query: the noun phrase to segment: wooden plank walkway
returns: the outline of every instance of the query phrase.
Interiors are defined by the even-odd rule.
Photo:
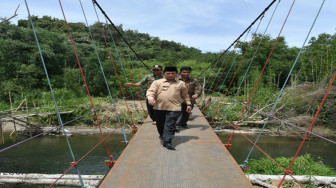
[[[201,113],[198,108],[194,108],[192,120],[188,122],[189,129],[182,129],[180,133],[176,133],[173,142],[176,150],[169,150],[163,147],[159,140],[157,131],[155,126],[147,119],[125,149],[114,166],[102,181],[99,187],[103,188],[118,187],[147,187],[159,188],[172,187],[217,187],[231,187],[235,188],[240,187],[253,187],[229,152],[217,136]]]

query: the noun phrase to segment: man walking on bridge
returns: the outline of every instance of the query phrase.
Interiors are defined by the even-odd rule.
[[[180,70],[179,80],[184,81],[188,90],[188,92],[192,106],[191,104],[192,109],[194,105],[197,98],[201,95],[202,89],[201,85],[200,84],[197,80],[197,79],[190,77],[190,76],[192,69],[192,68],[188,66],[183,66],[185,67],[181,67]],[[186,103],[182,103],[182,110],[181,108],[182,113],[180,117],[178,118],[178,122],[176,127],[176,131],[178,131],[180,127],[184,128],[188,128],[187,121],[189,120],[189,116],[190,114],[186,112],[187,105]]]
[[[160,65],[154,65],[152,68],[152,74],[149,74],[145,76],[142,80],[137,83],[125,83],[124,85],[127,87],[137,87],[145,85],[147,82],[147,88],[149,88],[154,81],[163,78],[162,70],[162,66]],[[147,97],[146,100],[147,110],[150,117],[153,121],[153,124],[156,124],[155,113],[153,106],[149,105]]]
[[[190,100],[187,88],[184,82],[176,79],[177,73],[177,67],[165,67],[164,72],[164,79],[154,81],[148,90],[146,95],[148,99],[148,103],[154,106],[155,111],[157,119],[157,127],[160,137],[163,141],[163,147],[173,150],[172,140],[174,136],[175,132],[175,128],[178,118],[181,114],[181,102],[187,104],[186,112],[190,113],[192,109]]]

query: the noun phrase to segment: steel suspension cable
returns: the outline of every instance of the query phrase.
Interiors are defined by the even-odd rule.
[[[203,100],[199,100],[197,103],[197,106],[199,106],[201,102],[205,101],[207,99],[206,92],[210,91],[207,89],[211,83],[213,78],[211,75],[212,73],[212,71],[209,71],[208,74],[205,75],[203,79],[202,78],[203,84],[202,89],[204,92]],[[221,65],[219,69],[218,67],[218,70],[217,74],[219,73],[221,69],[224,62],[224,60],[223,60]],[[215,67],[216,67],[218,62],[219,62],[219,58],[218,60],[214,66]],[[210,76],[210,79],[212,80],[207,81]],[[213,69],[209,69],[207,70],[211,70]],[[226,56],[224,57],[227,57],[227,53]],[[204,73],[206,73],[205,71]]]
[[[221,84],[219,89],[216,93],[220,94],[221,91],[228,76],[234,64],[235,63],[238,56],[237,52],[236,54],[227,73],[226,74],[224,80],[222,82],[222,84]],[[203,114],[209,105],[211,109],[211,107],[210,103],[209,102],[207,106],[206,104],[202,110]],[[216,101],[216,98],[215,101],[213,103],[217,102]],[[211,96],[214,94],[213,92]]]
[[[296,58],[288,75],[277,97],[274,103],[272,108],[269,113],[270,114],[272,114],[276,106],[283,91],[291,75],[298,60],[306,43],[311,32],[313,28],[321,10],[324,3],[324,0],[316,16],[314,21],[313,22],[312,26],[311,26],[299,52]],[[258,141],[261,135],[261,134],[266,126],[267,122],[268,124],[269,117],[270,116],[268,116],[265,121],[261,130],[255,141],[256,145]],[[253,145],[245,161],[248,162],[248,158],[249,158],[254,148]],[[245,163],[244,164],[245,166]]]
[[[253,110],[257,113],[259,113],[266,116],[274,119],[280,121],[280,122],[293,127],[300,130],[313,135],[331,143],[336,144],[336,141],[331,140],[315,133],[307,130],[295,125],[292,123],[286,121],[277,117],[272,114],[271,114],[264,112],[260,109],[255,108],[250,106],[247,106],[248,108]],[[229,98],[231,97],[227,96],[226,97],[234,102],[238,103],[244,106],[245,104],[242,102],[241,102],[234,98]],[[223,119],[224,120],[231,123],[230,121],[226,120],[226,116],[219,114]],[[247,117],[243,119],[241,120],[244,121]],[[221,95],[223,95],[222,93]]]
[[[129,47],[127,45],[124,40],[122,40],[124,45],[125,46],[128,58],[131,63],[132,70],[133,69],[134,69],[133,62],[132,58],[131,60],[131,55],[129,51]],[[139,88],[139,92],[134,93],[136,94],[140,94],[143,98],[144,96],[144,100],[146,97],[146,93],[141,93],[140,90],[141,92],[141,88]],[[145,114],[145,117],[147,117],[147,113],[144,107],[143,108],[143,104],[142,104],[140,96],[139,95],[139,100],[143,110]],[[139,66],[140,65],[136,66],[136,69],[139,74],[140,72]],[[141,80],[140,79],[138,74],[135,74],[136,76],[137,81]],[[134,63],[134,64],[138,64],[136,63]],[[144,76],[143,73],[142,75]],[[135,62],[137,62],[136,60]]]
[[[278,1],[278,2],[275,8],[267,25],[265,29],[263,34],[262,35],[255,51],[249,64],[247,69],[246,69],[245,73],[237,90],[235,93],[234,99],[236,99],[237,96],[243,83],[244,82],[247,75],[256,55],[263,40],[266,35],[266,33],[271,22],[276,11],[278,6],[281,1]],[[226,120],[228,114],[230,111],[233,104],[234,103],[231,103],[224,117],[225,117]]]
[[[146,65],[139,57],[137,53],[135,51],[123,36],[121,33],[113,23],[110,19],[105,12],[97,2],[96,0],[92,0],[93,3],[99,8],[102,13],[108,20],[113,27],[123,39],[127,44],[132,51],[134,53],[138,60],[140,60],[140,61],[149,72],[150,70]]]
[[[215,91],[215,88],[216,90],[218,84],[224,73],[226,69],[227,64],[228,66],[228,61],[226,61],[225,65],[221,73],[221,74],[216,83],[213,90]],[[211,93],[210,98],[208,101],[210,102],[208,103],[206,103],[203,107],[201,111],[202,111],[203,114],[206,108],[210,103],[211,101],[211,97],[212,97],[214,93]],[[234,47],[234,48],[230,54],[230,56],[235,53],[234,52],[234,51],[239,42],[238,40],[236,44]]]
[[[101,22],[99,21],[99,17],[97,12],[96,9],[94,1],[93,0],[93,5],[98,21],[99,25],[101,29],[102,36],[103,36],[106,48],[110,58],[112,64],[118,81],[120,89],[122,93],[127,109],[128,113],[132,123],[133,127],[133,133],[137,132],[136,131],[136,126],[133,120],[128,104],[122,87],[118,74],[115,64],[112,58],[112,55],[109,48],[103,28]]]
[[[137,63],[137,69],[140,74],[140,71],[143,78],[146,74],[145,72],[144,74],[143,68],[146,72],[146,70],[148,71],[141,62],[139,63]],[[146,89],[144,87],[140,87],[138,93],[139,94],[146,100]],[[135,57],[134,55],[135,61],[135,62],[139,62],[136,55]],[[127,51],[129,52],[128,48],[129,48],[125,42],[124,40],[125,46],[127,46]],[[133,55],[129,53],[130,59],[132,56]],[[148,113],[146,113],[146,118],[148,117]],[[140,78],[139,79],[140,81]]]
[[[49,184],[49,188],[50,188],[57,183],[58,180],[60,179],[74,167],[76,167],[79,163],[80,162],[88,155],[94,150],[102,143],[106,141],[106,139],[110,137],[112,133],[113,134],[119,127],[120,129],[121,124],[117,127],[104,138],[101,140],[91,149],[85,154],[77,161],[76,162],[72,162],[70,167],[58,178],[50,185]],[[87,187],[82,187],[85,188]]]
[[[268,117],[272,118],[281,122],[287,125],[289,125],[295,128],[308,133],[325,140],[334,144],[336,144],[336,141],[331,140],[315,133],[308,131],[291,123],[281,119],[277,117],[272,114],[269,114],[255,108],[250,106],[246,106],[249,108]],[[229,97],[228,98],[234,102],[236,102],[242,105],[246,105],[245,104],[235,99],[233,99]],[[221,116],[225,119],[227,119],[223,117],[225,116]]]
[[[268,158],[275,164],[280,168],[285,171],[285,169],[278,163],[269,155],[264,151],[257,145],[251,140],[242,132],[238,129],[239,128],[230,122],[226,120],[232,127],[236,130],[249,142],[253,145],[262,153]],[[302,187],[305,187],[291,174],[289,174],[294,180],[295,181]]]
[[[124,77],[126,82],[129,82],[126,74],[125,69],[123,65],[122,59],[120,57],[120,53],[119,55],[118,49],[117,47],[111,31],[109,26],[107,26],[110,34],[111,38],[113,44],[119,61],[120,66],[121,66]],[[138,116],[139,119],[142,123],[142,118],[139,113],[136,103],[134,99],[133,93],[130,87],[128,87],[129,90],[131,94],[131,98],[133,102],[134,106]],[[124,57],[124,55],[121,48],[120,49],[120,50],[122,54]],[[127,65],[126,61],[127,60],[123,57],[124,60],[126,65]],[[133,80],[132,77],[131,79]],[[129,71],[129,68],[128,69]],[[130,71],[129,72],[130,74]]]
[[[333,77],[325,94],[323,99],[322,100],[311,124],[309,127],[308,131],[311,131],[313,125],[314,125],[317,118],[327,96],[331,88],[336,76],[336,72],[335,72]],[[293,158],[288,168],[284,171],[285,173],[284,177],[282,178],[281,182],[280,182],[278,187],[280,187],[286,176],[287,175],[291,175],[291,173],[290,169],[294,162],[303,145],[307,138],[309,134],[310,133],[306,133],[306,134]]]
[[[119,61],[122,67],[125,77],[126,82],[130,82],[128,80],[122,64],[122,61],[120,59],[120,54],[118,53],[118,49],[117,49],[113,35],[113,34],[110,27],[109,28],[109,24],[107,24],[111,37],[112,40],[118,57],[119,57]],[[118,38],[117,35],[115,35],[118,43],[119,44],[119,48],[121,52],[126,65],[130,76],[131,76],[131,80],[135,81],[134,80],[132,74],[128,65],[127,61],[123,52],[122,47]],[[138,110],[137,105],[135,102],[132,90],[129,86],[129,92],[130,90],[131,94],[134,104],[136,111],[141,122],[143,122]],[[146,112],[143,106],[140,98],[138,96],[139,100],[139,101],[143,111],[144,111],[146,117]]]
[[[93,103],[89,89],[87,85],[87,84],[81,64],[78,57],[76,48],[73,40],[72,37],[68,23],[66,19],[65,15],[61,1],[62,0],[59,0],[59,2],[62,12],[63,16],[67,29],[70,40],[74,51],[78,66],[79,66],[81,73],[83,81],[85,85],[88,96],[89,97],[92,109],[95,110],[95,108]],[[94,113],[95,119],[96,117],[97,124],[99,128],[101,137],[104,138],[104,136],[101,128],[100,123],[98,119],[98,114],[97,116],[96,110]],[[104,142],[105,149],[110,160],[111,162],[112,160],[112,156],[106,142]]]
[[[226,72],[224,80],[223,80],[219,90],[217,93],[220,93],[221,90],[224,85],[225,82],[233,66],[236,61],[237,56],[238,58],[238,53],[235,53],[235,56],[228,71]],[[204,113],[206,109],[210,104],[209,102],[208,104],[203,107],[202,112],[203,113]],[[251,30],[249,30],[245,37],[244,42],[245,42],[250,31]],[[212,90],[216,91],[215,90],[217,87],[218,82],[217,81],[215,88]],[[211,98],[214,93],[212,93],[210,97]],[[236,52],[234,51],[234,49],[232,53]],[[220,81],[220,78],[222,77],[220,77],[218,81]]]
[[[283,29],[290,14],[295,2],[295,0],[293,0],[293,2],[290,8],[285,20],[283,24],[276,40],[268,57],[262,70],[254,87],[247,102],[247,103],[244,108],[241,114],[236,123],[236,127],[237,127],[239,122],[243,115],[251,99],[258,84],[262,75],[263,75],[264,70],[265,70],[271,56],[277,43],[279,39]],[[227,144],[225,145],[229,146],[231,141],[232,141],[233,134],[235,130],[236,129],[234,129],[231,134]]]
[[[73,122],[82,118],[94,112],[93,110],[83,115],[69,121],[54,127],[48,130],[41,132],[41,133],[34,136],[30,137],[26,139],[16,143],[12,145],[7,147],[0,150],[0,153],[15,147],[29,141],[30,140],[31,140],[40,136],[42,136],[54,130],[57,130],[58,128],[62,128],[62,124],[63,126]]]
[[[218,59],[225,54],[228,50],[229,49],[245,34],[255,23],[273,4],[276,0],[273,0],[264,10],[250,25],[251,26],[248,26],[245,30],[231,45],[224,51],[223,52],[218,58]],[[199,76],[196,77],[199,77],[201,75],[211,67],[211,65],[205,69]],[[215,62],[217,61],[216,59]]]
[[[310,126],[308,130],[311,131],[312,127],[314,124],[321,109],[328,94],[331,88],[336,76],[336,72],[335,72],[333,77],[325,94],[324,97],[321,102],[318,109]],[[305,42],[306,42],[311,31],[316,21],[323,6],[325,2],[325,0],[323,0],[323,1],[318,12],[312,25],[307,36],[303,45],[297,57],[293,66],[295,66],[296,63],[304,46]],[[290,169],[303,145],[309,134],[310,133],[306,133],[306,134],[299,147],[290,164],[288,168],[287,167],[287,172],[290,172]],[[280,187],[285,178],[287,174],[285,170],[285,174],[282,179],[278,186],[279,187]],[[293,69],[292,67],[291,71],[291,73]],[[288,80],[288,76],[287,78],[286,82]]]
[[[34,35],[35,40],[39,51],[39,53],[46,76],[51,94],[53,99],[54,104],[58,119],[61,125],[63,133],[65,136],[66,141],[71,155],[74,162],[76,160],[70,144],[68,137],[63,124],[62,118],[61,118],[57,103],[55,97],[51,84],[48,72],[46,68],[46,67],[42,53],[39,43],[35,28],[31,18],[31,16],[28,5],[27,0],[25,0],[25,4],[27,9],[29,21],[30,21]],[[84,187],[84,184],[79,170],[76,166],[76,170],[82,187]]]
[[[213,69],[207,69],[212,71],[209,71],[208,75],[207,75],[208,77],[205,76],[205,79],[207,82],[205,88],[207,88],[211,85],[210,84],[214,82],[214,81],[211,80],[215,77],[211,76],[213,72],[213,70],[215,70],[220,59],[221,58],[217,59],[216,63],[214,64]],[[224,57],[224,60],[223,60],[221,65],[222,65],[224,61],[225,59]],[[227,57],[227,53],[228,54],[227,52],[225,57]],[[209,81],[207,81],[207,80],[209,79]],[[208,78],[210,77],[210,79]]]
[[[220,70],[224,64],[224,61],[225,63],[228,56],[228,53],[226,53],[226,54],[219,69],[218,69],[217,73],[214,78],[214,79],[209,88],[213,88],[212,87],[218,77],[218,75],[220,71]]]
[[[107,89],[116,115],[117,119],[119,123],[120,125],[121,123],[121,122],[119,114],[115,103],[111,93],[110,86],[108,84],[107,79],[105,75],[105,72],[102,65],[101,60],[96,47],[92,32],[88,23],[86,15],[82,4],[81,0],[79,0],[79,2],[81,6],[82,12],[85,19],[86,25],[88,29],[90,36],[92,44],[94,48],[94,50],[98,60],[98,63],[100,67],[105,83]],[[122,127],[122,130],[126,144],[128,143],[126,133],[125,135],[124,127]]]
[[[206,91],[209,93],[210,91],[211,90],[206,88],[213,88],[212,87],[213,85],[218,77],[218,76],[221,71],[219,70],[223,70],[223,65],[224,65],[229,54],[230,53],[226,53],[225,57],[224,57],[222,62],[215,75],[214,79],[211,83],[211,86],[209,86],[211,87],[207,86],[202,89]],[[204,102],[207,99],[206,92],[204,92],[204,96],[205,95],[203,99]],[[198,107],[202,101],[200,99],[197,104]],[[207,80],[206,77],[206,75],[204,79]],[[210,78],[210,73],[208,75]],[[217,63],[216,65],[213,67],[216,67]],[[208,70],[210,70],[209,68]],[[207,85],[209,85],[208,83]]]
[[[213,77],[211,76],[212,72],[210,71],[209,71],[207,75],[205,75],[203,81],[205,86],[202,88],[204,92],[203,102],[204,101],[207,99],[207,92],[206,94],[207,90],[209,93],[209,90],[207,89],[211,83],[212,82],[213,84],[214,80],[213,82],[212,79]],[[221,64],[220,68],[218,68],[217,74],[219,73],[221,69],[226,57],[227,57],[228,53],[226,53],[226,55],[224,59]],[[197,106],[203,101],[199,100],[197,104]],[[214,66],[215,67],[217,66],[217,62],[218,63],[220,59],[218,59],[218,60]],[[210,79],[212,80],[207,81],[210,76]],[[208,70],[212,70],[213,69],[208,69]]]
[[[224,95],[224,96],[219,104],[215,113],[213,116],[211,121],[210,124],[212,124],[216,115],[219,111],[220,107],[220,103],[223,102],[228,93],[233,82],[237,74],[244,59],[248,51],[249,51],[252,44],[254,40],[254,38],[256,35],[260,25],[263,19],[264,15],[263,15],[260,20],[258,25],[254,33],[253,35],[252,33],[252,38],[242,58],[239,64],[235,73],[234,74],[233,78],[232,78],[230,83]],[[223,83],[224,85],[224,82]]]

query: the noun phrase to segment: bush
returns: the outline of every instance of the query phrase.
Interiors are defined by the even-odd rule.
[[[313,157],[309,154],[305,154],[305,155],[297,157],[293,164],[291,168],[293,175],[308,175],[331,176],[335,176],[336,172],[333,171],[331,167],[327,166],[322,163],[322,158],[319,157],[315,158]],[[260,158],[262,159],[256,160],[252,159],[250,163],[249,162],[249,167],[248,171],[245,172],[248,174],[260,174],[275,175],[279,175],[284,174],[283,170],[280,168],[273,162],[267,158]],[[284,168],[287,168],[292,160],[292,158],[289,158],[282,157],[278,158],[275,158],[275,161]]]

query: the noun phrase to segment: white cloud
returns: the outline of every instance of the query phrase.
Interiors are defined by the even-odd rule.
[[[192,46],[200,49],[203,51],[212,51],[216,52],[222,49],[226,49],[250,24],[264,9],[271,1],[249,0],[163,0],[128,0],[126,1],[98,1],[112,21],[116,24],[123,24],[124,28],[136,30],[167,40],[174,40],[188,46]],[[296,0],[292,12],[289,17],[282,34],[290,46],[295,45],[300,47],[323,0],[306,1],[308,0]],[[336,26],[334,19],[336,16],[336,1],[329,0],[325,3],[320,16],[312,33],[313,36],[325,32],[334,34]],[[32,15],[47,15],[63,19],[62,13],[59,7],[58,1],[45,1],[27,0],[29,4]],[[271,24],[268,32],[274,39],[278,34],[290,7],[293,1],[289,0],[282,0]],[[10,17],[14,12],[18,4],[20,4],[19,15],[14,21],[27,18],[26,8],[23,0],[12,0],[10,1],[2,1],[0,7],[0,17]],[[85,22],[78,0],[62,0],[67,20],[75,22]],[[94,23],[97,19],[90,0],[82,0],[86,15],[90,23]],[[277,2],[269,9],[258,31],[262,33]],[[100,20],[105,22],[99,10]]]

